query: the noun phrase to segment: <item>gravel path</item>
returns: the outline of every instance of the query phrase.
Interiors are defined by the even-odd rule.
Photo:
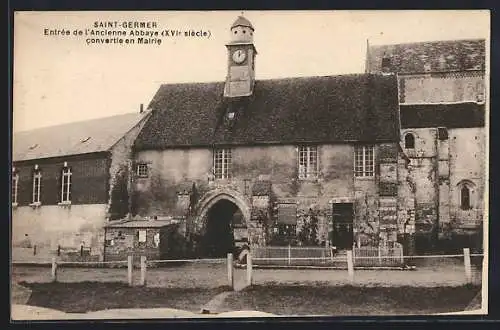
[[[415,286],[422,287],[445,286],[458,286],[466,284],[464,268],[460,263],[442,263],[438,265],[419,266],[416,270],[356,270],[352,282],[346,270],[327,270],[271,269],[253,269],[253,283],[258,285],[268,283],[291,284],[309,284],[313,282],[323,282],[329,285],[343,285],[348,284],[364,286]],[[147,287],[212,288],[228,285],[226,263],[188,263],[188,264],[148,269],[147,276]],[[109,282],[127,282],[127,270],[123,268],[60,268],[58,272],[58,282],[81,282],[86,281]],[[15,266],[12,270],[12,276],[13,282],[50,282],[50,268],[44,267],[37,267]],[[246,269],[235,269],[234,273],[235,287],[240,288],[245,287],[246,275]],[[481,284],[481,272],[479,268],[472,272],[472,284]],[[140,275],[140,269],[134,269],[134,282],[138,283]]]

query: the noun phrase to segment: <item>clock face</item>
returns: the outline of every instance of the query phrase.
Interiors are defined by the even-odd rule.
[[[244,50],[240,49],[239,49],[234,52],[233,53],[232,57],[234,62],[240,64],[238,63],[242,63],[246,58],[246,53]]]

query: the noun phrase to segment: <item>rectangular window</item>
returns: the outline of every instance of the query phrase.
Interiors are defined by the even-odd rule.
[[[227,179],[231,178],[232,153],[231,149],[225,148],[220,149],[215,149],[213,159],[214,171],[214,175],[216,179]]]
[[[33,175],[33,183],[32,202],[35,203],[40,203],[41,185],[41,180],[42,178],[41,171],[35,171]]]
[[[147,239],[146,237],[147,237],[146,235],[147,231],[145,230],[139,230],[138,233],[138,242],[141,243],[145,243]]]
[[[71,200],[71,177],[72,175],[71,170],[69,167],[65,167],[62,171],[61,193],[61,202],[70,202]]]
[[[12,204],[15,205],[17,204],[18,186],[19,176],[17,173],[13,172],[12,177]]]
[[[299,179],[312,179],[317,178],[318,172],[318,157],[317,146],[299,146],[299,153],[298,157],[299,159]]]
[[[355,146],[354,165],[354,171],[356,177],[374,177],[375,159],[374,150],[374,146]]]
[[[148,165],[143,163],[139,164],[137,164],[136,169],[136,175],[139,177],[148,177]]]

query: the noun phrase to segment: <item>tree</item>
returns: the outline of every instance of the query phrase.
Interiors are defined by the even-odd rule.
[[[129,212],[129,204],[128,181],[128,171],[126,167],[122,166],[117,172],[115,176],[114,184],[111,188],[111,197],[109,211],[110,216],[110,220],[115,220],[124,218]]]

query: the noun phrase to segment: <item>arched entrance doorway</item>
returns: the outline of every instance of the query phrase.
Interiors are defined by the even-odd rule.
[[[209,208],[206,214],[205,228],[200,251],[203,257],[216,258],[226,257],[228,253],[234,253],[236,247],[240,242],[242,238],[242,230],[246,232],[246,226],[244,217],[242,212],[235,203],[227,199],[220,199]]]

